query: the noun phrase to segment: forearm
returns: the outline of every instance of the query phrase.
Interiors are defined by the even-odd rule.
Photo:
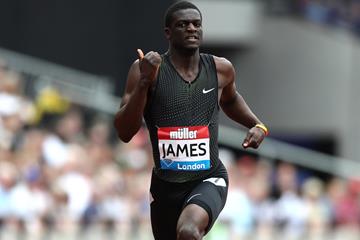
[[[134,90],[130,96],[126,101],[126,103],[121,106],[115,117],[114,124],[118,135],[121,140],[128,143],[131,139],[137,132],[140,128],[142,124],[143,114],[147,99],[147,95],[148,87],[138,85]]]
[[[256,124],[260,124],[262,123],[252,111],[243,98],[240,94],[236,94],[236,95],[232,101],[225,103],[221,103],[221,106],[226,115],[231,119],[246,127],[250,129],[251,128],[255,126]]]

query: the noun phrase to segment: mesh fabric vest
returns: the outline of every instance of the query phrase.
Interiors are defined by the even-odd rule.
[[[144,115],[145,120],[150,136],[153,152],[154,164],[155,162],[154,170],[155,174],[160,178],[166,181],[173,182],[185,182],[204,178],[213,172],[219,164],[217,139],[218,141],[218,114],[219,110],[218,99],[218,83],[215,63],[212,55],[200,54],[199,71],[197,77],[191,82],[185,81],[180,75],[172,64],[168,55],[166,54],[162,55],[163,60],[161,64],[156,82],[148,100]],[[177,127],[180,126],[184,127],[197,126],[208,126],[210,138],[209,144],[210,148],[210,169],[195,171],[176,171],[161,168],[160,161],[159,141],[157,132],[158,128],[165,127]]]

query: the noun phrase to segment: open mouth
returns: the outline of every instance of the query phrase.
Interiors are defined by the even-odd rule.
[[[198,37],[196,36],[190,36],[186,37],[186,40],[198,40]]]

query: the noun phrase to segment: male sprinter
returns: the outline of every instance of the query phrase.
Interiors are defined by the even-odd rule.
[[[228,188],[228,179],[226,170],[218,157],[218,119],[219,105],[230,118],[249,129],[248,133],[242,144],[244,148],[250,147],[257,148],[267,134],[267,127],[255,116],[236,89],[235,82],[235,69],[227,59],[199,52],[199,47],[202,41],[202,16],[200,10],[190,2],[177,2],[168,8],[165,15],[165,35],[169,43],[168,51],[161,55],[152,51],[145,55],[138,49],[139,59],[132,64],[128,74],[127,84],[120,108],[116,115],[114,123],[119,137],[122,141],[127,142],[135,135],[141,126],[144,117],[150,136],[152,145],[154,162],[150,191],[153,199],[151,203],[151,217],[153,234],[156,240],[200,240],[211,228],[225,204]]]

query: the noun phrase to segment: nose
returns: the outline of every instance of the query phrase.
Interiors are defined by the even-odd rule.
[[[189,31],[196,31],[197,29],[193,23],[189,23],[187,29]]]

